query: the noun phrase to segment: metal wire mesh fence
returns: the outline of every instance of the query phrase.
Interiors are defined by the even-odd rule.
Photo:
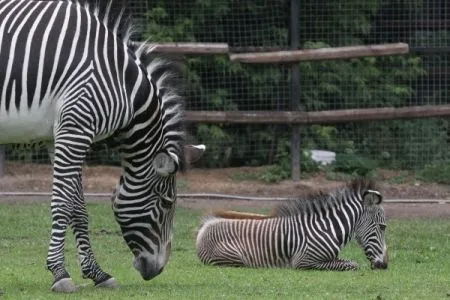
[[[320,1],[290,0],[299,2],[299,29],[300,47],[304,49],[391,43],[400,42],[409,44],[411,54],[403,56],[369,57],[354,59],[300,62],[300,94],[291,94],[291,65],[267,64],[253,65],[230,61],[228,55],[183,55],[187,111],[291,111],[291,100],[296,97],[300,99],[299,111],[311,111],[387,107],[404,107],[420,105],[448,104],[449,78],[450,2],[443,0],[426,0],[380,1],[358,0]],[[245,1],[217,0],[172,1],[128,1],[129,9],[142,30],[141,38],[157,42],[225,43],[235,52],[288,49],[291,41],[290,16],[291,1],[285,0]],[[426,165],[446,161],[450,128],[447,120],[443,118],[361,122],[320,125],[305,125],[301,127],[301,152],[317,149],[329,150],[352,159],[356,157],[373,160],[378,167],[398,169],[421,168]],[[199,166],[218,167],[279,164],[290,158],[291,125],[221,124],[195,123],[188,126],[190,140],[206,144],[208,149]],[[7,146],[6,160],[39,163],[49,163],[45,149],[23,149],[13,146]],[[120,163],[118,153],[102,144],[94,145],[87,164],[116,165]]]

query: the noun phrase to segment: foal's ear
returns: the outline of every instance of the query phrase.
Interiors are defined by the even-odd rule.
[[[366,190],[363,194],[363,202],[364,204],[369,206],[371,205],[375,205],[380,204],[383,200],[383,198],[380,192],[379,191],[371,190]]]
[[[198,145],[185,145],[184,147],[184,151],[185,161],[187,164],[191,164],[199,160],[203,154],[206,148],[206,146],[202,144]]]

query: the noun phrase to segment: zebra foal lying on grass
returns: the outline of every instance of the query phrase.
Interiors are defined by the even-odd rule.
[[[196,249],[199,259],[206,264],[255,267],[288,267],[302,269],[341,270],[354,270],[358,268],[358,263],[338,258],[339,252],[354,235],[370,261],[372,269],[386,269],[388,264],[387,248],[385,242],[385,232],[386,224],[384,211],[381,205],[382,195],[375,189],[374,182],[361,179],[357,179],[344,186],[329,193],[320,192],[301,199],[284,202],[276,207],[269,216],[251,214],[247,219],[244,213],[221,212],[204,218],[197,233],[196,242]]]

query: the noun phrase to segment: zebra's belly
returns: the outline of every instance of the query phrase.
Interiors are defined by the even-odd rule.
[[[46,109],[42,106],[37,110],[31,110],[25,109],[21,111],[14,109],[10,110],[8,114],[5,110],[0,110],[0,144],[19,143],[28,143],[38,141],[49,140],[53,139],[54,110],[49,107]]]

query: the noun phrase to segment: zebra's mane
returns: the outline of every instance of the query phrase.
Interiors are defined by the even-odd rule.
[[[180,72],[175,64],[169,61],[159,58],[152,58],[150,62],[147,66],[147,70],[156,84],[162,102],[163,124],[163,128],[167,146],[175,150],[177,155],[180,160],[178,162],[181,172],[185,169],[186,165],[185,161],[184,148],[185,134],[184,121],[184,101],[180,91],[182,84],[179,76]]]
[[[362,195],[367,190],[373,190],[377,188],[374,181],[363,178],[359,178],[347,183],[344,187],[343,187],[330,191],[331,192],[318,191],[297,199],[285,201],[274,208],[269,216],[274,217],[279,217],[294,216],[300,214],[313,214],[320,211],[326,211],[339,206],[346,201],[349,201],[349,196],[354,195]]]
[[[80,5],[100,20],[104,25],[107,28],[122,41],[129,54],[133,55],[137,64],[141,66],[147,77],[156,84],[162,104],[163,122],[163,129],[167,138],[167,147],[169,152],[175,151],[180,160],[178,161],[180,169],[183,170],[185,166],[183,146],[184,142],[184,102],[180,91],[183,90],[180,66],[175,62],[156,57],[154,53],[155,45],[148,42],[148,40],[138,43],[131,40],[132,36],[138,31],[132,20],[131,16],[125,16],[125,6],[122,7],[117,15],[113,15],[112,11],[112,7],[114,0],[109,0],[106,5],[100,5],[101,1],[97,1],[96,4],[91,4],[85,0],[66,0]]]

